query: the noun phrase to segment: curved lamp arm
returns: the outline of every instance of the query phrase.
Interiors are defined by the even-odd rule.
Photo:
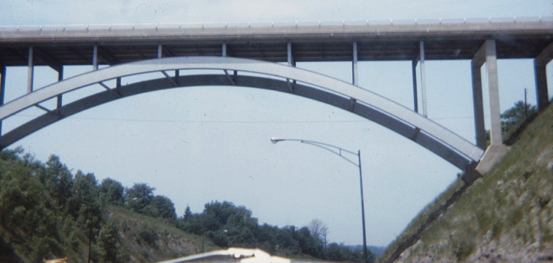
[[[306,144],[318,147],[326,150],[338,156],[359,168],[360,164],[353,161],[349,159],[342,155],[342,152],[348,153],[356,156],[359,157],[359,152],[355,153],[355,152],[344,149],[337,146],[332,145],[325,143],[315,141],[299,139],[282,139],[273,137],[271,140],[272,143],[275,144],[278,142],[285,141],[295,141]]]

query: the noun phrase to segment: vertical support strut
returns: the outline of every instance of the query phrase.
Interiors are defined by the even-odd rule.
[[[33,86],[34,70],[33,47],[31,46],[28,51],[28,70],[27,89],[27,93],[31,93],[33,90]]]
[[[357,42],[353,42],[353,48],[352,67],[352,83],[354,86],[358,86],[358,53]],[[356,99],[352,98],[350,98],[350,111],[352,111],[353,112],[356,101]]]
[[[162,50],[162,46],[160,43],[158,46],[157,58],[161,58],[163,57]]]
[[[93,68],[94,71],[98,69],[98,50],[97,45],[94,45],[93,48],[93,55],[92,59]]]
[[[58,109],[62,107],[62,94],[61,94],[57,96],[57,107]],[[58,82],[63,80],[63,66],[61,66],[59,71],[58,72]]]
[[[496,51],[496,44],[495,40],[486,40],[486,64],[488,84],[489,96],[490,120],[491,124],[490,131],[491,141],[492,145],[503,145],[501,132],[500,113],[499,88],[498,83],[497,62]]]
[[[535,59],[534,61],[534,65],[535,77],[536,87],[537,105],[538,111],[543,111],[547,106],[549,102],[548,95],[548,87],[547,82],[546,67],[547,63],[544,63]]]
[[[352,71],[352,83],[354,86],[358,86],[358,53],[357,42],[353,42],[353,52]]]
[[[287,61],[289,66],[295,66],[295,62],[293,61],[292,50],[292,46],[291,42],[288,42],[287,45]]]
[[[421,84],[422,105],[423,116],[427,118],[427,104],[426,87],[425,66],[425,52],[424,41],[420,41],[420,64]]]
[[[416,66],[418,62],[418,57],[417,59],[412,61],[412,69],[413,87],[413,91],[414,107],[414,111],[418,113],[418,96],[417,85],[416,70]]]
[[[546,108],[549,103],[549,99],[546,69],[547,64],[553,59],[553,43],[545,48],[534,60],[534,65],[535,75],[537,103],[538,111],[542,111]]]
[[[287,45],[287,60],[288,66],[296,67],[294,66],[296,66],[295,62],[293,58],[292,51],[292,46],[291,42],[288,42]],[[289,88],[289,90],[292,94],[294,92],[294,88],[296,83],[296,80],[293,80],[292,84],[290,83],[290,79],[287,78],[286,80]]]
[[[2,65],[0,65],[0,106],[4,104],[5,85],[6,75],[6,67]],[[2,134],[2,120],[0,120],[0,137]]]
[[[485,127],[484,116],[483,97],[482,90],[481,67],[474,59],[471,63],[472,67],[472,75],[473,97],[473,103],[474,113],[476,145],[482,149],[486,149]]]
[[[226,57],[227,55],[227,47],[226,43],[223,43],[222,46],[222,57]]]

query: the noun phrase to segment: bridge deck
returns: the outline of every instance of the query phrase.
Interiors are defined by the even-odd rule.
[[[421,40],[425,41],[425,55],[427,60],[464,59],[472,59],[486,39],[495,39],[497,44],[497,58],[534,58],[553,41],[553,18],[512,19],[437,21],[428,24],[423,21],[351,22],[328,23],[308,22],[281,24],[207,24],[185,25],[105,25],[0,27],[0,64],[6,66],[28,66],[28,46],[34,46],[36,59],[35,65],[90,65],[92,61],[92,46],[97,44],[100,64],[119,64],[158,57],[158,45],[163,45],[163,56],[222,56],[222,43],[226,43],[229,56],[276,62],[287,62],[287,43],[291,41],[293,57],[296,62],[321,61],[351,61],[353,56],[352,43],[356,40],[358,47],[358,60],[363,61],[404,60],[415,60],[419,53],[419,44]]]

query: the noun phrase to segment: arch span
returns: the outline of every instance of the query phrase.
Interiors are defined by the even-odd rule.
[[[313,72],[275,63],[246,59],[223,57],[175,57],[142,61],[119,65],[90,72],[52,84],[21,97],[0,107],[0,121],[6,118],[46,100],[79,88],[122,77],[158,71],[165,74],[166,78],[150,80],[110,89],[81,99],[44,114],[16,128],[0,137],[0,150],[20,139],[44,127],[68,116],[98,105],[121,98],[150,91],[178,87],[203,86],[212,86],[217,85],[251,87],[278,91],[313,99],[346,110],[375,122],[401,135],[410,139],[463,170],[472,164],[478,163],[483,154],[483,150],[438,124],[394,102],[369,91],[339,80]],[[224,75],[193,75],[169,77],[165,72],[166,70],[209,69],[224,70]],[[257,77],[241,75],[228,75],[227,70],[240,71],[266,75],[271,77]],[[289,80],[298,81],[293,85]]]

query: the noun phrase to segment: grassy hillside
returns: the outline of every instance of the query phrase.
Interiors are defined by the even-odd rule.
[[[209,240],[180,230],[164,220],[132,212],[121,207],[111,206],[107,210],[109,219],[107,223],[113,222],[119,232],[118,248],[124,257],[130,261],[141,262],[151,262],[158,261],[200,253],[202,250],[207,251],[215,250],[220,248],[216,246]]]
[[[199,253],[203,246],[206,251],[219,249],[208,240],[204,240],[200,237],[186,233],[174,227],[160,218],[154,218],[129,211],[123,208],[115,206],[108,206],[105,210],[108,220],[102,225],[102,229],[112,229],[116,231],[113,245],[116,249],[118,262],[153,262]],[[36,237],[29,235],[17,230],[7,230],[0,227],[0,262],[43,262],[40,258],[36,257],[33,252],[36,248],[31,245],[36,241]],[[88,258],[89,242],[87,228],[75,233],[71,242],[67,242],[65,238],[60,241],[49,239],[56,244],[50,244],[47,248],[56,248],[46,253],[43,257],[50,258],[68,258],[70,262],[86,262]],[[105,262],[101,258],[102,251],[97,239],[91,243],[92,262]],[[56,227],[59,236],[64,236],[63,227]]]
[[[421,235],[414,245],[401,254],[397,262],[535,262],[541,260],[553,260],[553,179],[553,107],[549,107],[534,120],[523,132],[504,159],[488,174],[474,183],[472,187],[464,189],[462,181],[455,183],[415,218],[400,237],[390,245],[378,262],[385,262],[399,246],[420,229],[433,216],[437,218]],[[443,215],[435,212],[454,196],[461,192],[465,192]]]

